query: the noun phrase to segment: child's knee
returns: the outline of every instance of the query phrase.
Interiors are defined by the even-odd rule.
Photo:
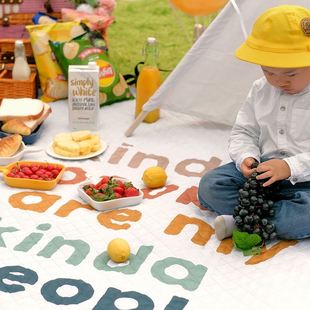
[[[202,204],[207,204],[208,197],[210,197],[210,193],[214,192],[215,190],[216,179],[214,171],[213,170],[208,172],[201,178],[201,179],[199,183],[198,192],[198,198]]]
[[[209,171],[202,177],[199,183],[199,192],[204,193],[209,192],[214,187],[215,181],[214,183],[213,171]]]

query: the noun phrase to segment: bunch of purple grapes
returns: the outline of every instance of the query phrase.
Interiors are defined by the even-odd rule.
[[[257,234],[265,241],[274,239],[277,235],[275,225],[270,221],[274,216],[274,211],[273,207],[274,203],[274,196],[277,187],[276,184],[266,187],[261,186],[267,180],[257,180],[256,177],[259,174],[255,171],[247,180],[239,191],[238,205],[234,209],[233,217],[234,217],[236,225],[239,231],[246,232],[253,234]],[[254,163],[251,168],[256,168],[258,164]]]

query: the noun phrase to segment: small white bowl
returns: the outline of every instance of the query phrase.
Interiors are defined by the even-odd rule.
[[[100,181],[98,180],[93,182],[89,180],[79,184],[78,189],[79,196],[86,202],[90,205],[95,209],[99,211],[107,211],[115,209],[131,207],[140,204],[143,200],[143,194],[141,190],[139,190],[139,195],[137,196],[119,198],[106,201],[97,201],[93,199],[88,195],[87,195],[83,189],[84,186],[90,184],[95,184]],[[128,182],[128,180],[127,179],[119,178],[115,177],[116,180],[120,180],[124,182]]]
[[[18,151],[13,155],[9,157],[0,157],[0,166],[4,166],[9,164],[13,162],[19,161],[23,156],[25,153],[30,152],[36,152],[43,151],[41,150],[43,149],[32,146],[25,146],[24,142],[22,142]]]

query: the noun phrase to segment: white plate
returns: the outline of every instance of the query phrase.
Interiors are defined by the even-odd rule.
[[[79,184],[78,189],[79,196],[86,202],[90,205],[95,209],[99,211],[107,211],[121,208],[125,208],[133,206],[140,204],[143,200],[143,194],[141,190],[139,190],[139,194],[138,196],[126,197],[104,201],[97,201],[93,200],[90,196],[87,195],[83,189],[84,186],[88,184],[95,184],[100,181],[99,180],[93,181],[89,180]],[[124,181],[128,181],[128,180],[121,178],[116,178],[114,179],[118,179]]]
[[[46,152],[49,156],[60,159],[69,160],[79,160],[88,159],[97,156],[101,154],[107,149],[108,145],[107,143],[106,143],[102,140],[100,140],[101,144],[101,148],[98,151],[89,153],[90,154],[74,157],[68,157],[60,155],[54,152],[53,148],[52,147],[53,142],[47,147]]]

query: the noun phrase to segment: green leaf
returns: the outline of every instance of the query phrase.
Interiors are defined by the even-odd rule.
[[[257,234],[250,234],[246,232],[241,232],[237,230],[235,230],[234,229],[232,238],[237,248],[243,251],[250,250],[254,247],[262,243],[262,238]]]
[[[248,250],[243,250],[244,257],[245,256],[247,256],[258,255],[262,253],[262,246],[255,246],[250,249]]]

